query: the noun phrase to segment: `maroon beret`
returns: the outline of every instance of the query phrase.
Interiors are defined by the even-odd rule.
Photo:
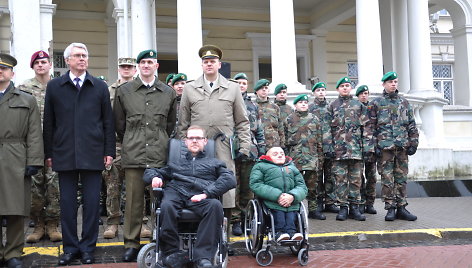
[[[49,60],[49,54],[44,51],[41,50],[36,52],[32,55],[30,63],[30,67],[33,68],[34,62],[35,60],[39,59],[48,58]]]

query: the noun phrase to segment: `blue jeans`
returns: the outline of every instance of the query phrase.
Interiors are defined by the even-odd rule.
[[[272,214],[274,218],[274,224],[275,232],[277,233],[282,232],[280,233],[285,233],[292,234],[297,232],[296,226],[295,223],[295,219],[297,216],[297,212],[294,211],[290,212],[286,212],[278,210],[271,209]]]

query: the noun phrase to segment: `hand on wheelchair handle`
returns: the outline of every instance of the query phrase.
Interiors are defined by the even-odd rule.
[[[157,177],[154,177],[152,180],[152,184],[151,184],[153,188],[161,188],[163,186],[163,182],[161,178]]]

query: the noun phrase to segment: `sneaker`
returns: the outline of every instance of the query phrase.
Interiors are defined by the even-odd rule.
[[[279,242],[285,240],[290,240],[290,236],[286,233],[279,233],[276,237],[276,242]]]
[[[303,240],[303,235],[300,233],[295,233],[291,238],[291,240],[294,240],[299,241]]]

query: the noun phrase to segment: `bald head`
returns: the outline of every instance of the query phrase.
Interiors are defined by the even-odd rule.
[[[282,148],[280,147],[272,147],[267,153],[267,155],[271,157],[272,161],[276,164],[284,164],[285,162],[285,154]]]

